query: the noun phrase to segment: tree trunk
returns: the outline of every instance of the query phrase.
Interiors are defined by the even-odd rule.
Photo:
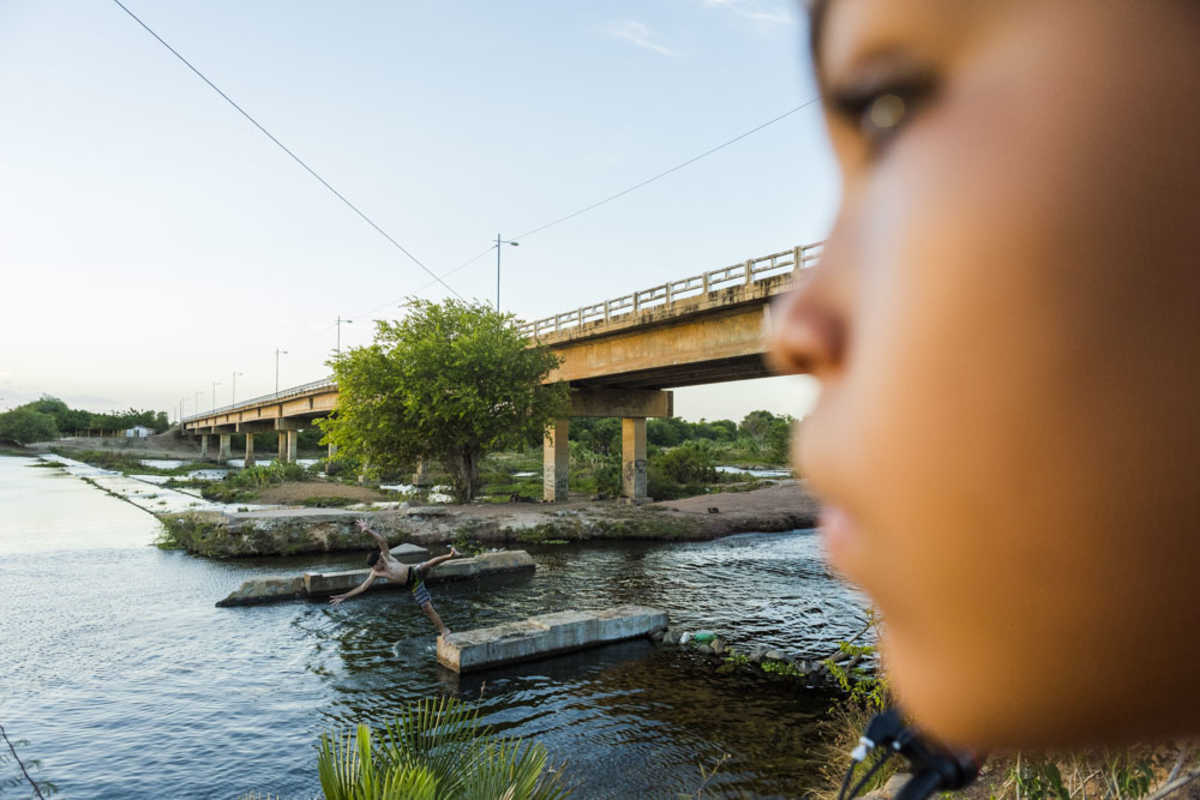
[[[456,500],[461,503],[467,503],[473,500],[479,487],[479,472],[478,468],[479,454],[477,448],[463,447],[455,453],[452,462],[452,469],[454,476]]]

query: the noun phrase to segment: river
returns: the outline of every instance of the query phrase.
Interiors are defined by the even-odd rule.
[[[815,782],[814,727],[829,698],[786,681],[718,673],[695,656],[640,641],[461,678],[436,665],[432,630],[408,597],[398,593],[369,594],[337,608],[302,602],[221,610],[212,605],[251,575],[300,571],[306,567],[356,565],[362,556],[218,562],[151,547],[160,527],[152,516],[57,469],[35,468],[33,459],[0,456],[0,721],[14,738],[27,740],[21,755],[42,761],[34,776],[55,782],[64,798],[232,798],[253,791],[307,799],[319,794],[314,750],[321,733],[362,721],[381,724],[419,698],[452,693],[478,706],[483,720],[506,733],[537,738],[565,766],[579,798],[671,797],[699,786],[698,763],[709,765],[728,753],[714,795],[795,796]],[[630,602],[665,608],[675,624],[733,632],[733,640],[812,654],[827,652],[862,625],[861,599],[827,575],[813,531],[747,535],[705,543],[626,543],[530,548],[538,569],[532,577],[432,587],[435,606],[452,629],[468,629],[568,607],[595,608]]]

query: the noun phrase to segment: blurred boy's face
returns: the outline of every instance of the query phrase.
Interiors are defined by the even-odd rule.
[[[799,433],[797,460],[829,507],[823,527],[832,564],[871,594],[886,620],[885,653],[900,700],[918,721],[948,741],[979,746],[1063,744],[1196,732],[1200,701],[1190,689],[1200,652],[1200,377],[1200,2],[1189,0],[831,0],[818,50],[828,125],[843,177],[841,208],[819,267],[777,310],[770,357],[784,370],[813,372],[822,382],[822,399]]]

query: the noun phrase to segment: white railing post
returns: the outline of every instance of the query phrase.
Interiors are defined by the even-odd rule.
[[[802,268],[803,262],[803,247],[799,246],[793,247],[793,268],[795,272]]]
[[[604,320],[606,323],[610,321],[610,301],[606,300],[604,303]]]
[[[710,274],[707,270],[702,276],[703,280],[703,293],[706,297],[710,292]]]
[[[665,299],[665,306],[670,307],[672,303],[672,298],[671,285],[668,281],[668,283],[664,285]]]
[[[632,296],[632,312],[630,313],[636,314],[639,309],[639,304],[638,300],[639,296],[639,292],[635,291]]]
[[[581,307],[577,309],[577,326],[582,327],[584,323],[583,308]]]
[[[753,283],[753,267],[754,259],[748,259],[745,263],[745,284],[749,285]]]

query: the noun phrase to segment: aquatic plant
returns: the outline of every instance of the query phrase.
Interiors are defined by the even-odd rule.
[[[318,757],[318,773],[325,800],[444,800],[477,800],[500,798],[511,800],[556,800],[567,797],[571,791],[562,784],[563,772],[549,768],[544,745],[498,736],[478,723],[478,712],[450,697],[435,699],[428,698],[411,706],[406,714],[386,726],[378,737],[365,723],[343,735],[333,733],[322,736]]]

